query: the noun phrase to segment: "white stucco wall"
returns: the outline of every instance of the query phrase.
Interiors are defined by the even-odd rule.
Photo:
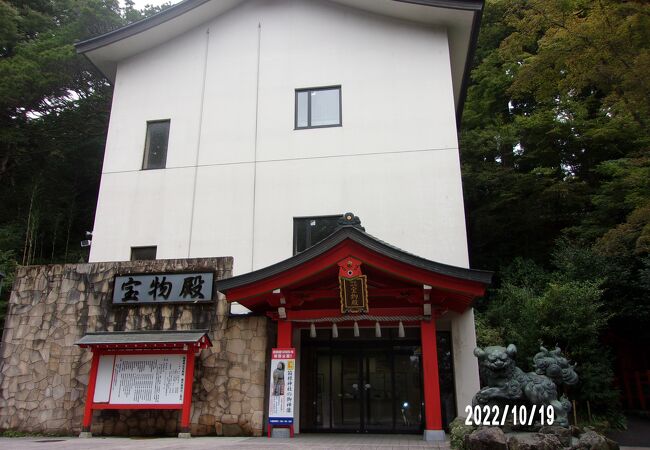
[[[453,352],[455,383],[457,414],[463,417],[467,415],[465,409],[467,405],[472,405],[472,398],[480,388],[478,362],[477,358],[473,355],[473,351],[476,346],[476,335],[473,309],[470,309],[462,314],[450,314],[451,318],[451,329]]]
[[[229,255],[235,257],[235,273],[243,273],[292,256],[293,217],[338,214],[351,210],[360,216],[368,232],[407,251],[445,263],[467,266],[467,250],[446,30],[428,28],[324,2],[277,1],[247,3],[176,39],[119,64],[90,261],[128,260],[131,246],[157,245],[159,258]],[[342,127],[294,131],[294,96],[295,88],[342,85]],[[147,120],[171,118],[167,169],[141,171]]]
[[[292,256],[294,217],[341,214],[350,210],[359,216],[368,233],[418,256],[466,268],[468,264],[465,225],[447,31],[383,17],[323,1],[248,2],[161,46],[119,63],[91,251],[90,261],[128,260],[132,246],[157,245],[157,258],[233,256],[235,275],[260,268]],[[342,85],[342,127],[294,130],[294,93],[296,88]],[[476,344],[472,311],[452,319],[459,415],[478,387],[478,368],[471,352]],[[171,119],[166,169],[141,171],[147,120]]]

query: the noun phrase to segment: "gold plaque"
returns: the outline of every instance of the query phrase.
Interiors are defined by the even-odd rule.
[[[341,306],[341,311],[343,314],[348,313],[368,313],[367,277],[364,275],[350,278],[339,277]]]

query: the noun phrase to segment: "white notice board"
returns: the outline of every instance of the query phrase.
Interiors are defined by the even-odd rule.
[[[94,399],[95,403],[104,402],[111,404],[182,404],[183,400],[185,377],[186,355],[102,355],[99,362]]]

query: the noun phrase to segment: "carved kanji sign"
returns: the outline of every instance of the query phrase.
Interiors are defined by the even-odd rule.
[[[341,313],[368,313],[367,276],[364,275],[361,276],[350,278],[339,277],[340,290],[341,308]]]

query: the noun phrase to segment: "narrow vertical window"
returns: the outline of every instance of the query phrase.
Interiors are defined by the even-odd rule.
[[[165,168],[166,162],[170,124],[170,120],[164,120],[162,121],[153,121],[147,122],[147,127],[143,165],[143,169],[158,169]]]
[[[328,87],[304,89],[300,89],[296,90],[296,94],[295,129],[341,126],[341,86],[334,87]]]

